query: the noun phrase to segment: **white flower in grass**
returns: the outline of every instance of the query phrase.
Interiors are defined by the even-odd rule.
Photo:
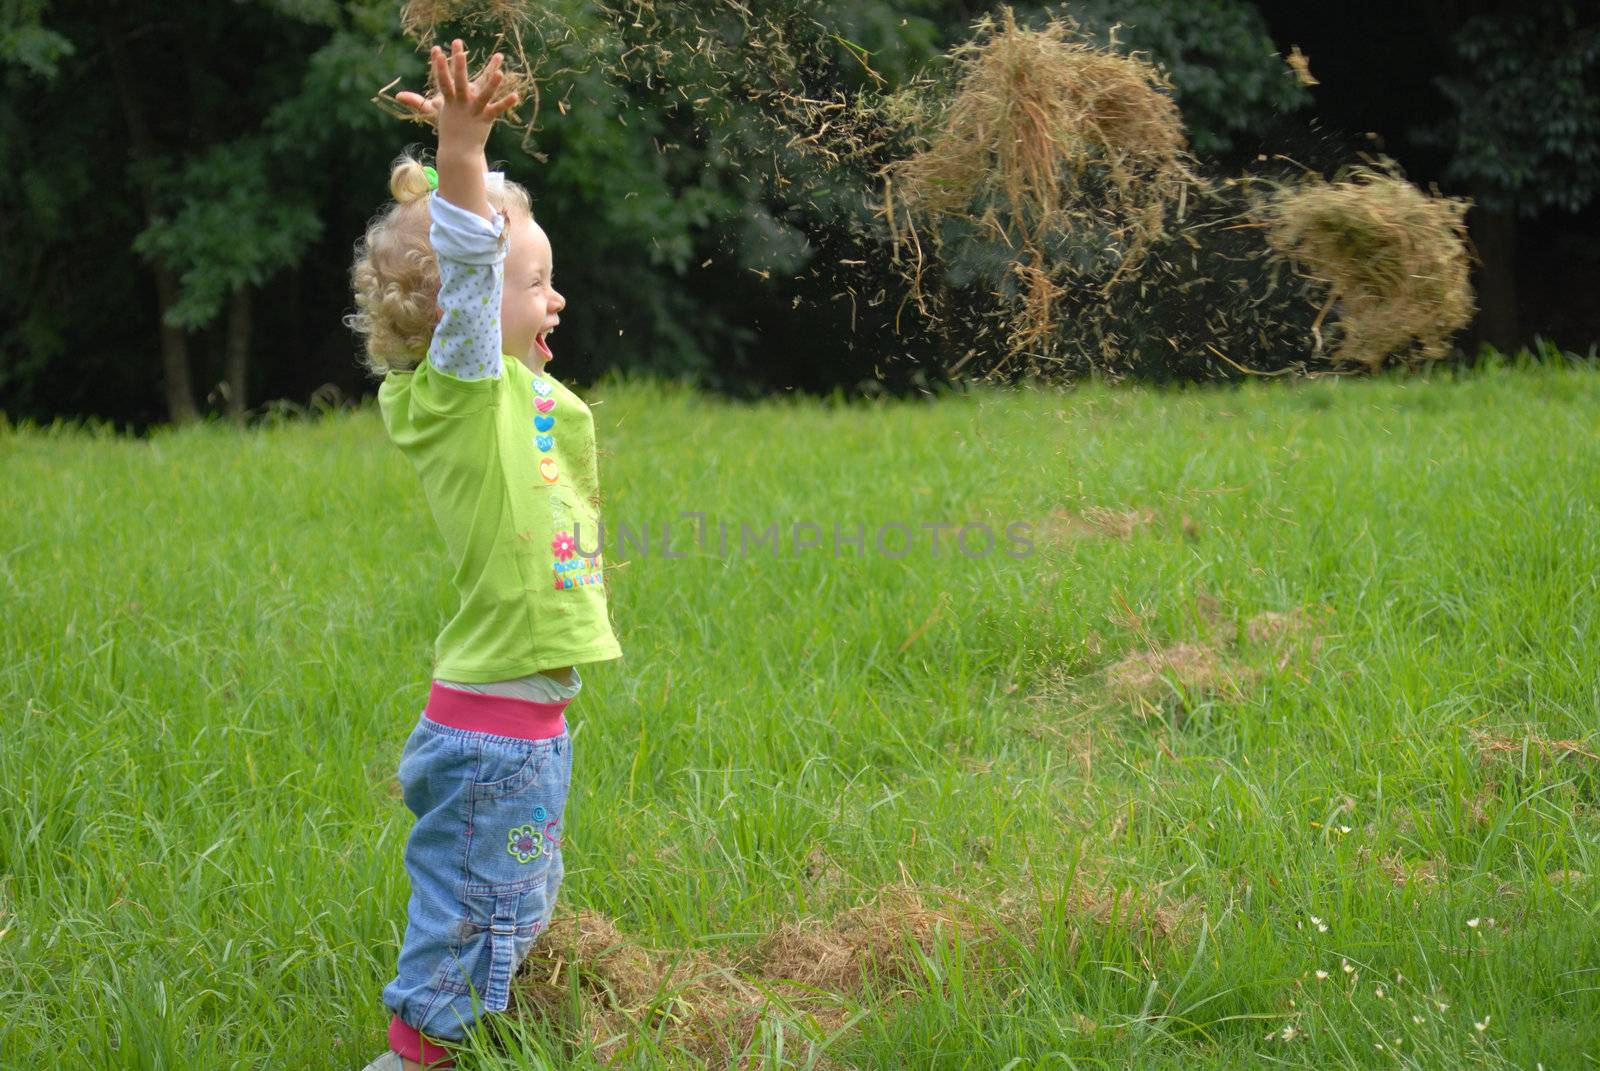
[[[1411,1018],[1413,1023],[1419,1025],[1423,1022],[1423,1016],[1415,1014],[1413,1014]]]
[[[1289,1041],[1298,1036],[1299,1031],[1291,1024],[1285,1026],[1279,1035],[1283,1041]]]
[[[1315,971],[1315,977],[1319,980],[1326,980],[1329,976],[1328,972],[1324,970],[1319,969]]]
[[[1481,1033],[1485,1031],[1489,1024],[1492,1017],[1486,1014],[1482,1022],[1474,1022],[1474,1026],[1477,1032]]]
[[[1466,920],[1466,924],[1468,928],[1476,929],[1479,925],[1481,920],[1477,917]]]
[[[1310,918],[1311,923],[1317,928],[1318,932],[1327,933],[1329,928],[1322,918],[1312,915]]]

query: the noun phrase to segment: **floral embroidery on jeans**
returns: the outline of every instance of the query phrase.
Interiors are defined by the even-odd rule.
[[[543,852],[539,828],[531,824],[512,828],[509,832],[507,850],[520,863],[525,864],[539,857]]]

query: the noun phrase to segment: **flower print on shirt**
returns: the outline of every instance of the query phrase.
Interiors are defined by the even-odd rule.
[[[556,558],[561,561],[565,561],[573,557],[575,550],[575,540],[572,533],[564,530],[558,532],[552,540],[552,549]]]

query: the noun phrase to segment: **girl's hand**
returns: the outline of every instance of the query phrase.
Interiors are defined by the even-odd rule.
[[[439,140],[436,163],[439,179],[439,193],[454,204],[487,218],[493,218],[484,187],[483,173],[488,169],[483,147],[495,122],[518,102],[515,91],[496,101],[495,94],[504,80],[501,54],[495,53],[475,80],[468,80],[466,53],[461,39],[455,39],[448,60],[442,49],[434,45],[430,57],[438,93],[427,98],[410,91],[399,93],[395,99],[435,124]]]
[[[461,39],[452,41],[449,57],[438,45],[431,49],[430,60],[438,92],[429,98],[409,91],[398,93],[395,99],[437,126],[442,151],[449,147],[482,148],[494,123],[517,103],[517,94],[512,92],[496,102],[493,97],[504,79],[501,54],[495,53],[476,80],[468,81],[466,52]]]

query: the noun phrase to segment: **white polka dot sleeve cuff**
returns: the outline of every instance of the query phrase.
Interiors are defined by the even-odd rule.
[[[429,345],[428,362],[435,369],[466,380],[498,378],[502,374],[500,318],[505,251],[503,215],[495,211],[493,222],[444,200],[435,190],[430,199],[431,222],[429,238],[438,262],[440,285],[438,304],[442,312]]]

